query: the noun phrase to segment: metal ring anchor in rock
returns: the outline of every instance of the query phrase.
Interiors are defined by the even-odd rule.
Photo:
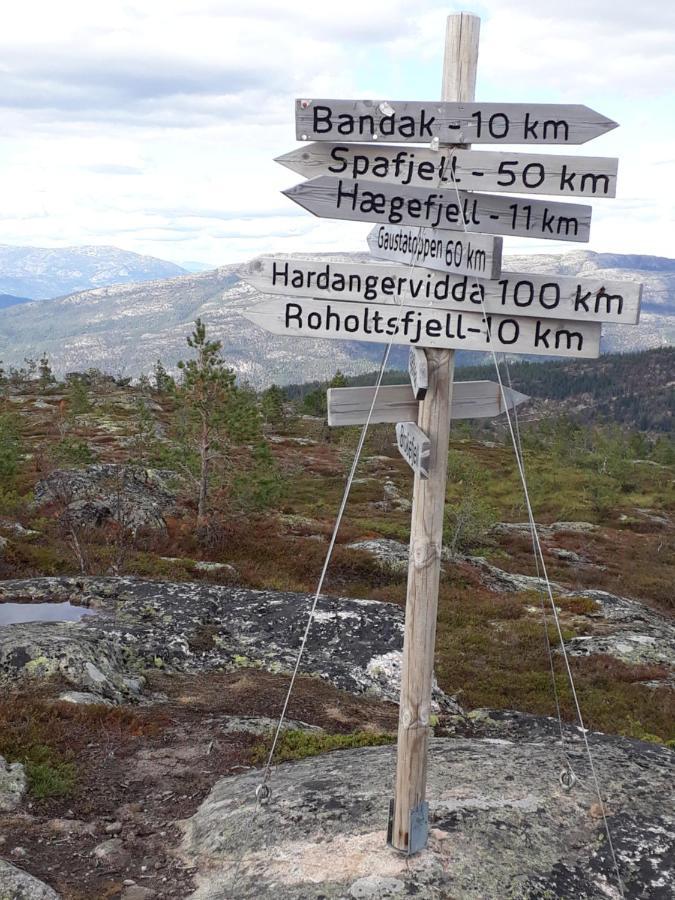
[[[576,776],[571,767],[568,766],[562,770],[559,777],[560,784],[567,790],[571,790],[577,780]]]
[[[256,799],[259,805],[263,806],[268,804],[271,798],[272,792],[270,787],[266,783],[262,783],[257,786],[255,793]]]

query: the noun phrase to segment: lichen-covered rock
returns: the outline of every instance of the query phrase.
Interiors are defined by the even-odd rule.
[[[139,693],[138,679],[130,679],[127,674],[129,659],[125,654],[121,642],[114,636],[108,636],[96,629],[90,630],[75,623],[46,623],[24,623],[6,626],[0,629],[0,681],[11,682],[35,678],[59,677],[80,690],[119,702],[134,699]]]
[[[544,525],[537,523],[537,532],[541,538],[549,538],[560,533],[571,533],[584,534],[593,532],[597,530],[599,526],[586,522],[562,521],[560,522],[555,522],[550,525]],[[531,531],[531,527],[529,522],[516,523],[504,522],[500,522],[491,527],[492,534],[502,534],[507,535],[516,534],[529,536]]]
[[[4,860],[0,859],[0,900],[59,900],[59,895],[47,885],[27,873]]]
[[[568,755],[578,779],[570,791],[560,784],[560,748],[550,722],[511,714],[505,733],[494,719],[494,737],[435,739],[430,743],[427,797],[430,805],[430,837],[427,849],[408,859],[385,846],[387,816],[395,765],[395,747],[381,747],[338,752],[278,767],[272,777],[272,801],[253,815],[259,771],[220,780],[186,827],[182,850],[186,863],[197,867],[195,900],[349,900],[415,896],[421,900],[480,900],[564,898],[570,900],[604,900],[621,897],[587,759],[579,736],[569,736]],[[627,739],[589,736],[605,800],[612,839],[627,900],[670,900],[675,876],[675,821],[671,802],[675,755],[669,750]]]
[[[106,463],[89,465],[81,469],[69,470],[56,470],[35,485],[35,504],[57,503],[64,508],[63,516],[73,525],[88,527],[99,527],[109,521],[113,521],[120,526],[133,532],[143,529],[162,531],[167,527],[163,516],[175,505],[175,490],[173,486],[177,475],[171,471]]]
[[[20,763],[8,764],[4,757],[0,755],[0,812],[10,812],[17,808],[26,792],[27,782],[24,766]]]
[[[61,674],[75,690],[86,691],[116,700],[139,694],[129,679],[148,668],[187,673],[257,667],[273,672],[290,672],[294,668],[313,597],[307,594],[241,589],[212,584],[155,582],[129,578],[47,578],[0,582],[0,599],[63,600],[99,608],[102,612],[79,623],[46,623],[8,626],[0,630],[0,679],[11,680],[28,675]],[[403,609],[384,602],[322,596],[319,600],[299,670],[301,674],[313,675],[355,694],[369,693],[397,703],[399,688],[394,666],[389,676],[371,668],[371,661],[401,652],[403,636]],[[457,705],[437,688],[433,699],[443,710],[456,711]]]

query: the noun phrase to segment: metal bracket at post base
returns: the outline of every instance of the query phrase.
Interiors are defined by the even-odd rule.
[[[408,833],[408,846],[405,850],[394,846],[393,835],[395,804],[395,799],[390,799],[387,835],[387,845],[404,855],[409,856],[414,855],[426,847],[429,829],[428,810],[429,812],[428,802],[424,801],[415,807],[411,809]]]

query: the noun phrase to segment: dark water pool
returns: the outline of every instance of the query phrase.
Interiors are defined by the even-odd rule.
[[[0,626],[28,622],[47,622],[78,621],[85,616],[95,614],[95,610],[72,605],[68,602],[60,603],[0,603]]]

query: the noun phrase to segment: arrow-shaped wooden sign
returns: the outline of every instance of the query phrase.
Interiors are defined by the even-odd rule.
[[[595,322],[634,323],[639,319],[641,285],[628,282],[607,282],[603,280],[503,272],[499,280],[483,280],[443,273],[420,267],[413,269],[377,263],[369,264],[287,256],[255,258],[240,277],[263,293],[324,299],[384,303],[483,312],[483,302],[487,313]]]
[[[243,317],[274,334],[315,339],[344,340],[441,348],[500,352],[581,358],[598,358],[600,351],[601,325],[593,322],[576,322],[530,317],[484,316],[479,313],[405,307],[371,303],[335,302],[301,298],[296,301],[272,298],[241,312]]]
[[[531,154],[515,151],[503,152],[448,149],[433,150],[417,147],[377,146],[316,142],[303,145],[277,158],[275,161],[306,178],[328,175],[373,182],[434,188],[460,187],[465,190],[544,194],[558,194],[607,198],[615,197],[618,159],[555,155],[545,153]]]
[[[410,266],[422,266],[459,275],[465,274],[480,278],[495,279],[499,277],[501,269],[503,238],[491,235],[458,233],[429,228],[416,228],[405,226],[378,225],[373,228],[367,238],[370,254],[378,259],[394,261]]]
[[[365,182],[328,176],[319,176],[281,192],[317,217],[429,227],[444,229],[581,242],[586,242],[590,239],[591,206],[487,194],[476,194],[447,188],[443,190]]]
[[[429,468],[431,452],[431,442],[421,429],[413,422],[401,422],[396,424],[396,436],[398,449],[402,456],[416,475],[427,480],[429,474]]]
[[[486,381],[454,382],[451,410],[451,420],[494,417],[527,401],[529,397],[517,391],[504,387],[504,400],[500,388],[496,382]],[[368,420],[376,388],[368,387],[329,388],[327,393],[328,424],[332,427],[362,425]],[[395,423],[405,420],[417,421],[419,404],[410,385],[380,385],[370,419],[371,424],[384,423]]]
[[[296,137],[300,140],[309,140],[394,143],[405,142],[428,144],[436,137],[441,143],[460,144],[494,143],[515,144],[582,144],[617,127],[617,123],[582,105],[560,105],[556,104],[425,102],[330,99],[297,99],[296,104]]]

